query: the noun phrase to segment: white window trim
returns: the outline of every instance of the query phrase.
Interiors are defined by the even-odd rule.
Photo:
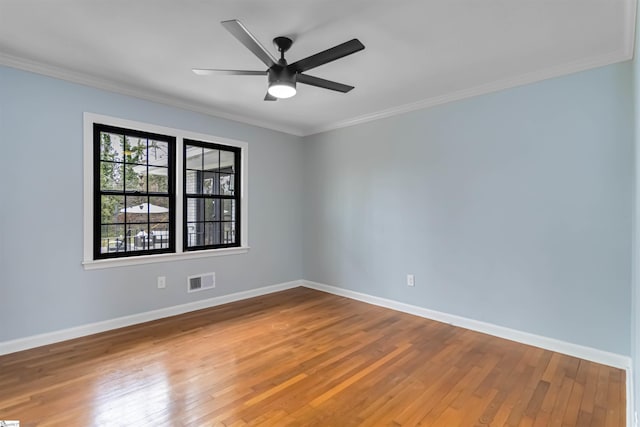
[[[209,257],[240,254],[248,252],[250,248],[248,244],[248,143],[240,141],[145,123],[86,112],[83,115],[84,134],[83,148],[84,183],[83,196],[84,215],[83,228],[84,249],[83,254],[83,265],[85,270],[108,268]],[[119,127],[172,136],[176,138],[176,155],[175,242],[176,252],[167,254],[157,254],[97,260],[93,259],[93,169],[93,123],[99,123]],[[241,186],[240,201],[241,217],[240,225],[241,245],[237,247],[192,251],[184,251],[182,246],[183,238],[183,139],[188,139],[237,147],[241,148]]]

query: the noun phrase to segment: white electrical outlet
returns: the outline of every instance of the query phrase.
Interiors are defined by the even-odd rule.
[[[412,274],[408,274],[407,277],[407,286],[413,287],[414,285],[415,287],[415,276]]]
[[[166,288],[166,277],[164,276],[161,276],[157,277],[157,287],[158,289],[162,289]]]

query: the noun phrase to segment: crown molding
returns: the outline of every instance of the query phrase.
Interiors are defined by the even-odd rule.
[[[15,56],[0,52],[0,65],[47,76],[94,88],[129,96],[178,108],[229,120],[249,125],[268,129],[297,136],[304,136],[300,129],[278,125],[271,122],[254,119],[191,102],[119,82],[115,82],[63,68]]]
[[[637,0],[627,0],[625,3],[625,15],[626,19],[624,33],[624,38],[623,42],[624,44],[623,51],[628,59],[633,59],[636,39]]]
[[[435,106],[495,92],[583,71],[629,60],[633,58],[633,40],[630,45],[612,54],[596,57],[557,66],[486,84],[422,100],[417,102],[405,104],[320,127],[309,129],[303,135],[308,136],[365,123]]]

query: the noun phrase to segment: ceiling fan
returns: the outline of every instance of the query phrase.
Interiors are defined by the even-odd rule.
[[[276,59],[270,52],[265,49],[239,20],[229,20],[220,22],[228,31],[264,63],[269,68],[265,71],[212,69],[193,69],[194,73],[200,75],[240,75],[249,76],[268,75],[268,90],[264,101],[274,101],[278,99],[293,97],[296,93],[296,82],[345,93],[353,89],[355,87],[304,74],[307,71],[364,49],[364,45],[356,38],[290,64],[285,60],[284,55],[293,43],[292,39],[283,36],[274,38],[273,42],[280,54],[280,60]]]

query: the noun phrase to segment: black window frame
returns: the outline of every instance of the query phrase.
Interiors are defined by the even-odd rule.
[[[183,179],[182,197],[183,199],[183,252],[191,252],[205,250],[227,248],[241,247],[242,238],[241,208],[242,160],[242,148],[237,146],[216,143],[184,138],[183,141],[183,165],[182,169]],[[225,151],[234,153],[234,195],[191,193],[187,193],[187,149],[191,146],[199,147],[209,149]],[[188,202],[190,198],[194,199],[231,200],[235,200],[234,243],[206,244],[189,246],[189,222],[187,219]],[[217,221],[221,224],[225,221]],[[222,229],[219,234],[222,235]]]
[[[159,254],[176,253],[176,138],[173,136],[110,125],[96,122],[93,126],[93,259],[98,260],[137,257]],[[169,198],[169,222],[168,243],[166,247],[150,249],[144,249],[127,251],[101,252],[102,228],[101,208],[103,195],[121,195],[125,197],[130,196],[148,197],[160,196]],[[127,191],[125,184],[122,190],[104,190],[100,188],[101,168],[101,132],[118,134],[157,141],[168,142],[168,160],[167,164],[168,176],[168,192],[150,192],[148,188],[146,192],[136,191]],[[150,217],[146,220],[148,228],[152,222]],[[124,219],[124,229],[127,229],[126,213]],[[147,157],[147,167],[151,166]]]

